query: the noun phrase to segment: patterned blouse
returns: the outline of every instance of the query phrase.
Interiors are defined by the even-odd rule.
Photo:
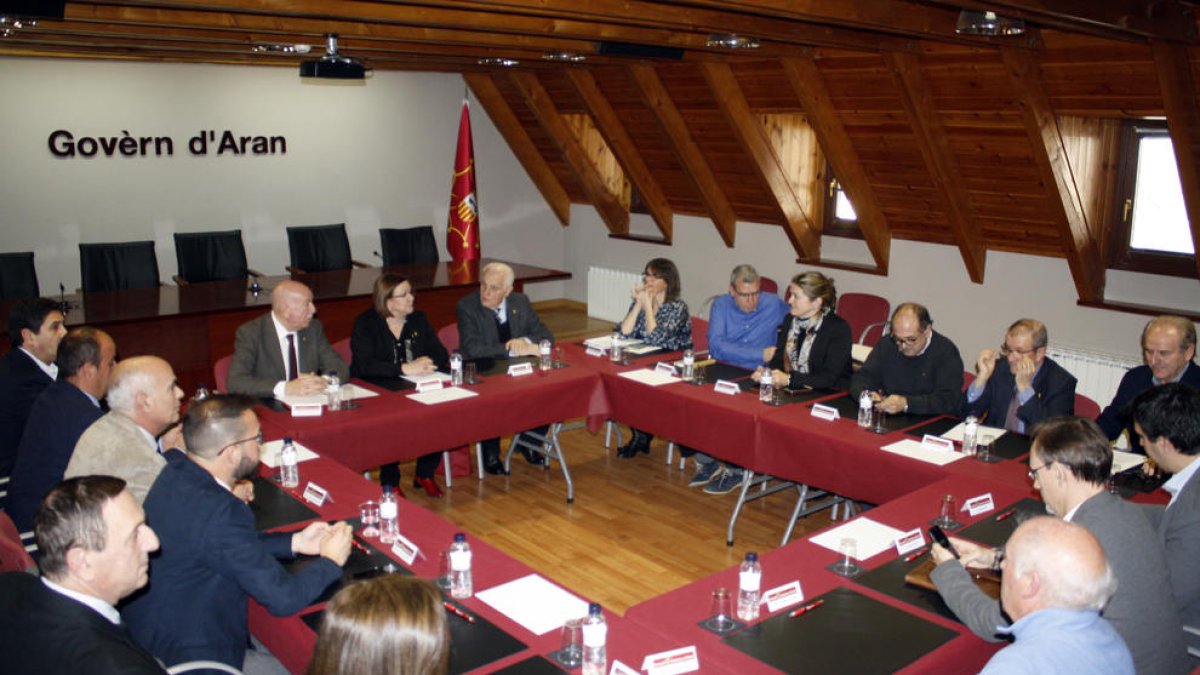
[[[642,340],[646,343],[673,351],[692,348],[691,323],[687,304],[680,298],[663,304],[655,314],[656,327],[653,332],[646,332],[644,313],[639,312],[633,331],[626,336]],[[636,301],[629,306],[631,310]]]

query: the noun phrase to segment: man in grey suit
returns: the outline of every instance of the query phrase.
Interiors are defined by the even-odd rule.
[[[1088,529],[1099,541],[1117,577],[1118,588],[1102,613],[1128,646],[1138,673],[1188,673],[1190,664],[1179,628],[1182,624],[1170,589],[1164,551],[1154,530],[1136,505],[1124,501],[1105,489],[1112,465],[1112,451],[1103,432],[1092,420],[1079,417],[1058,417],[1036,426],[1030,456],[1030,476],[1042,496],[1048,512]],[[961,559],[935,544],[930,553],[938,564],[931,576],[946,604],[978,637],[997,642],[997,628],[1009,625],[1000,605],[978,589],[964,566],[993,567],[998,563],[998,552],[958,539],[951,540]]]
[[[482,267],[480,289],[460,299],[456,307],[461,352],[464,359],[494,359],[538,354],[540,340],[554,340],[552,333],[540,320],[525,294],[513,292],[514,272],[508,265],[500,262],[492,262]],[[506,474],[505,469],[499,459],[499,438],[482,441],[485,470],[491,474]],[[544,465],[545,459],[521,445],[522,452],[529,463]],[[547,428],[541,427],[530,431],[544,436]]]
[[[283,280],[272,291],[272,311],[240,326],[236,332],[235,349],[229,371],[227,387],[230,392],[265,398],[319,394],[324,390],[325,382],[319,373],[336,373],[343,381],[348,377],[349,367],[332,348],[324,332],[321,322],[313,318],[316,312],[312,291],[302,283],[292,280]]]
[[[1200,473],[1200,392],[1184,384],[1172,383],[1152,388],[1139,395],[1131,404],[1135,431],[1148,456],[1163,470],[1174,475],[1162,486],[1172,496],[1168,505],[1142,505],[1143,512],[1156,528],[1165,550],[1171,585],[1184,625],[1184,638],[1194,666],[1200,663],[1200,612],[1200,573],[1196,570],[1200,556],[1200,478],[1195,477]]]

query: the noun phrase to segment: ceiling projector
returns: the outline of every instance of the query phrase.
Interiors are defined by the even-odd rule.
[[[299,73],[301,77],[333,79],[365,79],[366,73],[371,70],[358,59],[340,55],[337,50],[337,34],[327,34],[326,39],[326,54],[320,59],[301,61]]]

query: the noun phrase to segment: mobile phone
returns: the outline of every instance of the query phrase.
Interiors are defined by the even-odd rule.
[[[934,525],[929,527],[929,534],[932,540],[950,552],[956,559],[960,558],[959,554],[951,543],[946,535],[940,526]]]

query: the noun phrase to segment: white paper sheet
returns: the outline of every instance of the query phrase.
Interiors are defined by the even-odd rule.
[[[623,347],[624,352],[635,355],[641,355],[656,351],[660,349],[658,346],[650,344],[643,344],[639,343],[639,344]]]
[[[303,396],[289,396],[277,397],[277,399],[289,407],[295,407],[299,405],[325,405],[328,400],[325,393]]]
[[[871,346],[860,344],[852,344],[851,352],[852,360],[859,362],[865,362],[873,350]]]
[[[267,466],[271,468],[278,468],[279,452],[283,443],[282,439],[263,443],[260,450],[260,461]],[[297,442],[292,443],[297,452],[297,461],[301,462],[317,458],[317,454],[301,444]]]
[[[606,351],[610,349],[612,343],[612,339],[611,335],[605,335],[591,338],[584,340],[585,347],[590,347],[600,349]],[[641,340],[630,338],[618,339],[618,343],[623,349],[642,344]]]
[[[423,375],[403,375],[402,379],[406,380],[415,384],[420,384],[431,381],[442,381],[448,383],[451,381],[450,375],[435,371],[434,373]]]
[[[431,405],[451,401],[477,396],[477,393],[460,387],[448,387],[441,389],[408,395],[407,398],[427,405]]]
[[[844,525],[823,532],[810,538],[811,542],[838,553],[842,539],[851,538],[856,541],[857,560],[866,560],[892,547],[895,540],[905,533],[901,530],[882,524],[865,517],[860,517]]]
[[[980,425],[978,426],[977,439],[981,439],[987,436],[991,436],[993,441],[997,440],[1006,433],[1006,429]],[[961,444],[963,440],[963,430],[966,423],[960,423],[945,433],[940,436]]]
[[[659,386],[682,381],[680,379],[672,375],[664,373],[651,369],[639,369],[641,370],[630,371],[619,373],[619,376],[623,377],[651,386]]]
[[[1147,458],[1143,455],[1117,450],[1113,450],[1113,461],[1111,473],[1115,474],[1125,470],[1139,466],[1145,462]]]
[[[966,455],[956,452],[930,449],[924,446],[918,441],[910,439],[906,439],[881,447],[882,450],[890,452],[937,465],[945,465],[961,459]]]
[[[379,393],[353,384],[345,384],[342,389],[342,395],[345,400],[354,400],[375,397],[379,396]]]
[[[541,635],[561,627],[565,621],[585,617],[589,608],[587,602],[555,585],[539,575],[531,574],[477,593],[476,597],[535,634]]]

